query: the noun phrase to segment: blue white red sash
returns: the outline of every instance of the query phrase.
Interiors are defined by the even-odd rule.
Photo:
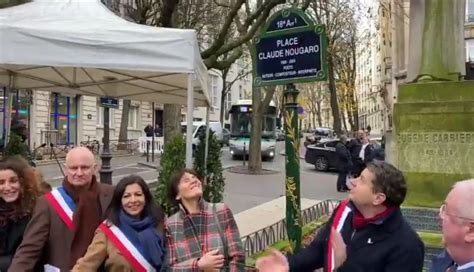
[[[335,270],[334,250],[332,245],[333,241],[332,231],[333,227],[337,232],[341,232],[343,226],[350,212],[352,211],[350,207],[348,206],[349,200],[343,200],[339,206],[338,210],[337,210],[332,224],[331,227],[328,244],[327,269],[328,272],[331,272]]]
[[[52,191],[45,194],[46,199],[57,214],[62,220],[68,228],[69,230],[74,231],[75,227],[73,223],[73,214],[76,209],[76,206],[72,199],[66,192],[62,186],[58,188],[52,190]]]
[[[137,248],[125,235],[119,228],[109,223],[105,222],[101,224],[100,223],[99,228],[107,237],[122,254],[136,272],[156,272],[155,268],[150,264]]]

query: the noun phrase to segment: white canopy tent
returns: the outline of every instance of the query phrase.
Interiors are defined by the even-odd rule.
[[[124,20],[113,13],[98,0],[35,0],[32,2],[0,10],[0,84],[15,89],[45,90],[62,93],[101,96],[173,104],[187,105],[188,124],[187,129],[186,165],[190,168],[192,159],[192,118],[194,106],[209,106],[207,80],[207,70],[200,56],[195,30],[168,29],[140,25]]]

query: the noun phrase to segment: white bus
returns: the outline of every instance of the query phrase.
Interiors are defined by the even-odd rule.
[[[230,109],[231,123],[229,145],[230,153],[234,159],[239,156],[247,155],[248,157],[251,131],[251,124],[252,104],[252,100],[240,100],[233,104]],[[276,125],[277,111],[275,105],[272,101],[263,116],[261,144],[261,152],[262,158],[271,160],[275,157],[276,151],[275,152],[276,138]],[[245,148],[245,154],[244,151],[244,146]]]

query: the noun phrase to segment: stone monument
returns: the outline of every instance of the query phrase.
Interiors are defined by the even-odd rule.
[[[410,5],[410,47],[407,79],[413,83],[399,85],[398,101],[394,107],[394,119],[396,138],[395,163],[405,174],[409,183],[407,205],[439,207],[453,183],[462,179],[474,177],[474,82],[461,80],[465,72],[464,34],[465,0],[411,0]]]

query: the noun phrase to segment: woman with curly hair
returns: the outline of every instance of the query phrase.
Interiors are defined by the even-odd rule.
[[[10,265],[11,260],[22,240],[24,231],[29,221],[35,205],[39,192],[36,176],[33,170],[25,160],[19,157],[12,157],[0,163],[0,271],[6,271]]]

